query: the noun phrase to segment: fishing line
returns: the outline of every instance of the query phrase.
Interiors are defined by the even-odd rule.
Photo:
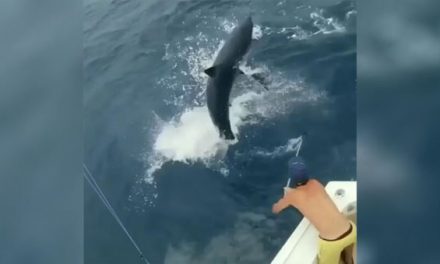
[[[296,157],[298,157],[300,149],[301,149],[303,139],[301,135],[299,141],[297,148],[296,146]]]
[[[131,242],[132,244],[138,252],[140,257],[146,264],[150,264],[150,263],[144,255],[140,248],[126,228],[125,226],[118,216],[108,200],[97,183],[85,164],[83,163],[84,176],[92,188],[96,193],[103,203],[107,209],[114,218]]]
[[[300,149],[301,149],[303,138],[303,136],[300,136],[299,139],[299,141],[296,146],[296,157],[298,157]],[[290,180],[291,182],[290,176],[287,181],[287,183],[285,187],[286,188],[288,188],[290,185]]]

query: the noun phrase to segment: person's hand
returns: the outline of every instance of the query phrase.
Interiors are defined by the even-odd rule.
[[[274,204],[272,208],[272,212],[277,214],[279,213],[286,208],[291,205],[294,205],[294,189],[287,187],[285,187],[284,190],[284,195],[278,202]]]

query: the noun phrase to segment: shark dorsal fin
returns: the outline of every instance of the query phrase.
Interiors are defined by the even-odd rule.
[[[215,75],[216,68],[217,67],[213,66],[209,68],[204,70],[205,74],[206,74],[211,77],[214,77]]]

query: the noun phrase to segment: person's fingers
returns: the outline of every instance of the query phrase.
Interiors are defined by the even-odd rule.
[[[274,204],[272,209],[273,213],[276,213],[277,214],[289,206],[289,204],[286,199],[283,198],[278,201],[278,202]]]

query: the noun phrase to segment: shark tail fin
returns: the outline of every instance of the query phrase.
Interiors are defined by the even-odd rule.
[[[232,131],[230,130],[226,130],[221,133],[223,135],[221,135],[224,139],[229,140],[235,140],[235,137]]]

